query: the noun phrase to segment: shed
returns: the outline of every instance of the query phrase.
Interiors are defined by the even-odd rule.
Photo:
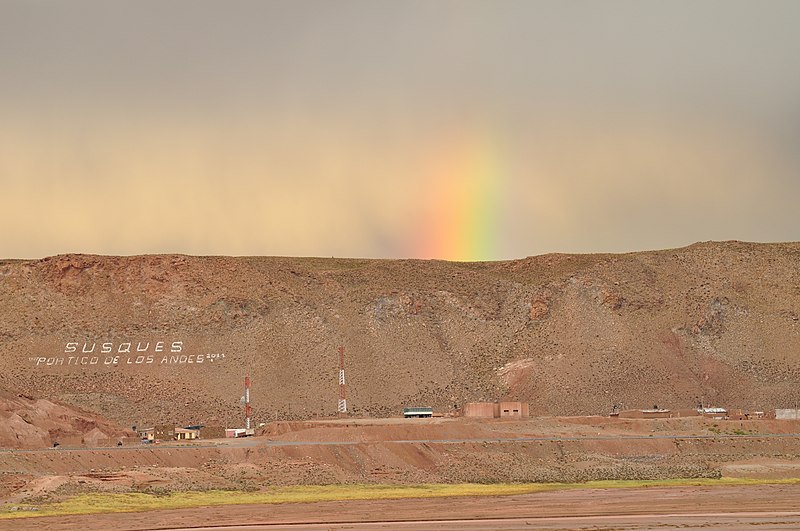
[[[727,410],[725,408],[717,407],[705,407],[697,409],[703,417],[715,419],[722,420],[727,418],[728,414]]]
[[[232,429],[228,427],[225,431],[225,438],[235,438],[251,436],[255,434],[254,429],[234,428]]]
[[[529,404],[521,402],[471,402],[464,405],[464,417],[491,418],[525,418],[529,416]]]
[[[432,407],[408,407],[403,409],[403,414],[405,418],[428,418],[432,417],[433,413]]]

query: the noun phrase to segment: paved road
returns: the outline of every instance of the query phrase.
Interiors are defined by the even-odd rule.
[[[699,514],[687,513],[636,515],[585,516],[466,519],[369,522],[326,523],[304,524],[300,523],[284,524],[259,524],[227,525],[210,527],[168,528],[174,531],[312,531],[317,530],[334,531],[343,530],[376,531],[380,530],[415,531],[435,529],[439,531],[483,531],[490,529],[497,531],[516,531],[542,529],[599,530],[624,530],[628,531],[652,529],[701,528],[705,530],[800,530],[800,512],[740,512],[736,513],[705,513]]]
[[[454,439],[413,439],[370,441],[288,441],[272,440],[262,437],[252,437],[236,439],[222,439],[201,443],[176,444],[170,443],[156,445],[146,444],[130,446],[98,447],[71,447],[61,446],[57,448],[31,449],[0,449],[0,453],[32,453],[57,451],[61,452],[104,451],[126,451],[148,449],[162,449],[177,450],[205,448],[271,446],[275,447],[288,446],[337,446],[383,444],[452,444],[475,443],[480,444],[585,441],[663,440],[751,440],[777,438],[788,439],[800,439],[800,433],[790,433],[788,434],[758,434],[736,435],[731,434],[697,435],[666,434],[650,435],[598,436],[577,436],[561,437],[557,436],[535,437],[462,438]]]

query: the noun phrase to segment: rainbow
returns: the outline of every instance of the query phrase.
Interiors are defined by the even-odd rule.
[[[458,148],[449,150],[436,165],[430,180],[431,184],[427,192],[426,221],[419,230],[421,234],[417,239],[416,249],[413,255],[419,258],[458,261],[481,261],[497,259],[499,208],[499,195],[504,179],[493,144],[486,141],[476,142],[461,142]]]

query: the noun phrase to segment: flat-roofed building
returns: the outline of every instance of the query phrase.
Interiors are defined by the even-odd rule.
[[[725,408],[717,407],[703,407],[698,410],[703,417],[715,419],[720,420],[725,420],[728,416],[728,412]]]
[[[176,440],[193,440],[199,438],[200,429],[175,428],[174,431]]]
[[[500,418],[511,417],[521,418],[529,416],[529,404],[520,402],[499,402]]]
[[[471,402],[464,405],[464,417],[489,418],[525,418],[529,416],[529,404],[521,402]]]
[[[672,414],[669,409],[654,408],[650,409],[640,409],[619,411],[618,418],[650,419],[655,418],[671,418]]]
[[[430,407],[405,407],[403,411],[404,418],[428,418],[432,417],[433,413],[433,409]]]
[[[466,404],[463,409],[463,414],[465,417],[488,418],[498,418],[500,415],[499,407],[500,407],[499,403],[494,402],[471,402]]]

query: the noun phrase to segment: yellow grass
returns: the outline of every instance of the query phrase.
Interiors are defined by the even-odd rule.
[[[593,481],[582,483],[469,484],[374,485],[370,484],[279,487],[257,492],[223,491],[200,491],[178,492],[162,495],[139,493],[100,493],[79,495],[60,502],[37,505],[19,504],[16,511],[5,510],[0,513],[0,519],[51,516],[148,511],[162,509],[174,509],[218,505],[297,503],[325,501],[447,497],[462,496],[496,496],[524,494],[555,490],[592,488],[597,489],[685,486],[726,486],[772,484],[800,484],[800,478],[773,479],[723,478],[719,479],[680,479],[635,481],[629,480]]]

